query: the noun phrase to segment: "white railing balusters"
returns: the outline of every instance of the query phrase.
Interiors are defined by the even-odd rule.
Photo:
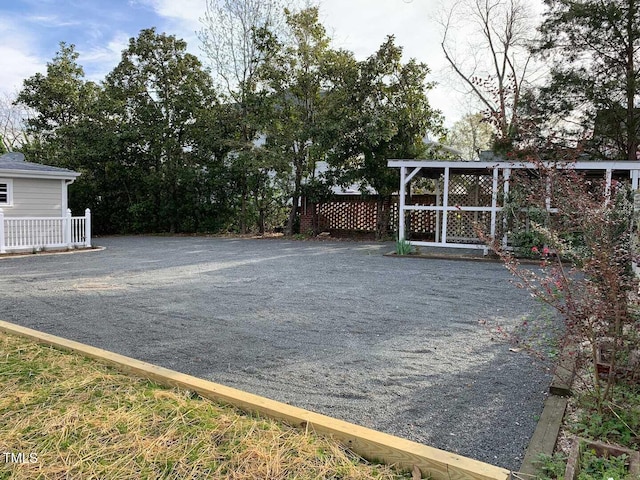
[[[0,208],[0,254],[16,251],[23,251],[31,249],[91,247],[91,214],[88,208],[85,212],[85,217],[72,217],[69,209],[64,217],[7,217],[4,211]]]
[[[5,240],[5,229],[4,212],[2,208],[0,208],[0,254],[6,253]]]

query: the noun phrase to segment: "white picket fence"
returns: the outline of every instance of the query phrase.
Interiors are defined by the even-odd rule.
[[[62,217],[7,217],[0,207],[0,254],[33,250],[91,247],[91,213],[89,209],[85,209],[85,215],[81,217],[73,217],[71,212],[68,208],[66,215]]]

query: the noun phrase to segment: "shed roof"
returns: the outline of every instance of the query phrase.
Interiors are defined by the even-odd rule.
[[[16,152],[12,152],[0,156],[0,176],[16,178],[39,178],[62,179],[75,179],[81,174],[68,169],[41,164],[25,161],[23,154]]]

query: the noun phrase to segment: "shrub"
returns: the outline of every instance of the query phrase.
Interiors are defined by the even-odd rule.
[[[396,241],[395,250],[397,255],[407,255],[413,252],[413,247],[407,240],[403,239],[402,240],[398,240]]]
[[[540,259],[539,268],[524,268],[510,251],[505,250],[496,239],[481,235],[495,253],[500,256],[508,270],[518,279],[515,285],[530,291],[531,295],[557,310],[564,319],[565,334],[564,343],[570,345],[585,345],[588,356],[596,365],[599,346],[605,341],[610,344],[611,371],[606,378],[600,378],[594,368],[593,383],[599,408],[610,395],[615,379],[615,367],[631,359],[640,327],[640,323],[634,311],[637,305],[638,280],[631,267],[632,258],[633,212],[630,189],[625,184],[614,182],[608,189],[603,181],[589,179],[567,163],[543,162],[535,158],[527,158],[536,165],[536,169],[517,172],[511,178],[512,187],[519,195],[522,209],[511,205],[510,212],[519,212],[527,209],[537,212],[536,221],[530,221],[530,253]]]

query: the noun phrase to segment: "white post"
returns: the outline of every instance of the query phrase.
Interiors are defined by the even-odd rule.
[[[89,208],[88,207],[85,211],[85,247],[91,248],[89,247],[93,246],[91,244],[91,213]]]
[[[449,167],[445,167],[444,176],[443,199],[443,212],[442,227],[441,242],[445,244],[447,243],[447,239],[448,207],[449,183],[450,169]]]
[[[0,254],[6,253],[5,243],[4,228],[4,213],[2,208],[0,208]]]
[[[435,225],[435,242],[438,243],[440,242],[440,214],[436,209],[435,214],[436,214]],[[436,206],[441,206],[440,178],[438,177],[436,180]]]
[[[547,178],[545,184],[546,182],[546,191],[545,206],[547,211],[550,211],[551,207],[551,196],[550,198],[551,192],[551,183],[549,178]]]
[[[72,247],[72,213],[70,209],[67,209],[64,218],[63,222],[64,234],[64,238],[63,243],[65,243],[69,249]]]
[[[399,215],[398,238],[399,241],[403,241],[405,238],[405,220],[404,216],[405,208],[405,190],[406,186],[405,182],[406,176],[406,167],[402,166],[400,169],[400,179],[399,202]]]
[[[611,196],[612,171],[611,169],[607,169],[605,179],[606,179],[605,188],[605,204],[608,204],[610,200]]]
[[[503,216],[502,220],[503,226],[503,230],[502,247],[506,249],[508,242],[507,228],[508,226],[508,220],[504,213],[505,213],[504,207],[508,197],[510,188],[510,177],[511,169],[506,167],[503,171],[503,179],[504,183],[503,188],[503,199],[502,208]]]
[[[498,167],[494,167],[493,171],[492,194],[491,216],[490,233],[492,241],[495,240],[496,227],[497,207],[498,185]]]
[[[631,173],[632,186],[632,190],[634,191],[638,189],[638,185],[639,171],[637,170],[632,170]]]

